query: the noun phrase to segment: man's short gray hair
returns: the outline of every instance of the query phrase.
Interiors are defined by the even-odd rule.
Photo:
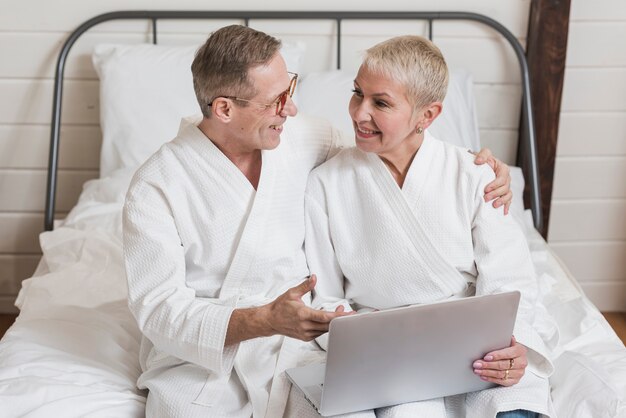
[[[208,105],[216,98],[222,96],[234,96],[244,98],[252,97],[258,94],[248,76],[248,71],[254,67],[266,64],[280,51],[281,41],[262,32],[240,25],[231,25],[220,29],[211,34],[205,43],[197,52],[191,67],[195,93],[202,112],[205,117],[210,117],[211,111]]]

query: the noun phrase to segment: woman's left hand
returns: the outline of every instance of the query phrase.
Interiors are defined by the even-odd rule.
[[[485,187],[485,196],[484,198],[486,202],[493,200],[492,207],[497,208],[504,205],[504,215],[508,214],[513,195],[510,189],[511,180],[510,169],[507,164],[500,161],[492,155],[491,151],[487,148],[483,148],[476,156],[474,163],[480,165],[486,163],[492,168],[497,178]]]
[[[481,379],[504,386],[512,386],[518,383],[525,373],[525,369],[528,364],[526,353],[527,353],[526,347],[519,343],[512,337],[511,342],[511,346],[504,349],[494,351],[486,354],[483,359],[478,360],[473,363],[474,373],[480,376]]]

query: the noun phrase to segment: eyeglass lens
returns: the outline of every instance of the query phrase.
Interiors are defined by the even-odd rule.
[[[284,92],[281,95],[278,99],[276,110],[276,114],[278,115],[283,110],[286,103],[288,97],[292,97],[295,91],[295,90],[297,83],[297,75],[295,75],[291,80],[289,88]]]

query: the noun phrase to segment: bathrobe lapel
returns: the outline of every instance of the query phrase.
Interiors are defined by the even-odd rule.
[[[415,157],[405,180],[403,189],[400,188],[382,161],[376,154],[367,153],[370,168],[378,190],[382,196],[383,200],[389,203],[388,207],[401,225],[404,232],[419,254],[422,255],[426,270],[433,278],[437,278],[438,282],[447,287],[451,293],[455,293],[453,289],[457,289],[459,280],[466,281],[463,277],[451,263],[447,261],[442,252],[433,242],[425,231],[419,213],[416,209],[419,205],[421,193],[429,179],[429,167],[437,148],[433,142],[431,137],[427,134],[422,145]]]
[[[265,227],[274,190],[276,175],[276,163],[271,152],[262,151],[263,160],[260,180],[252,202],[250,210],[237,247],[220,292],[220,301],[231,301],[232,305],[236,305],[239,298],[249,296],[246,291],[247,287],[245,282],[256,258],[256,252],[262,242],[262,238],[265,232]]]
[[[247,278],[254,276],[251,272],[254,266],[258,249],[262,246],[265,229],[275,187],[278,161],[275,153],[263,151],[262,156],[263,160],[259,184],[251,204],[250,210],[220,293],[220,300],[225,304],[242,308],[269,303],[269,299],[257,294],[248,292]],[[290,385],[282,373],[286,368],[295,366],[297,343],[288,338],[283,338],[274,370],[273,381],[268,399],[265,391],[254,390],[254,386],[258,383],[257,375],[264,375],[262,363],[272,358],[263,359],[264,348],[261,340],[240,343],[235,367],[242,381],[248,388],[255,416],[281,416],[284,410]]]

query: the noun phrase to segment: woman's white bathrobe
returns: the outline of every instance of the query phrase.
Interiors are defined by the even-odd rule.
[[[495,176],[488,166],[475,166],[474,157],[465,150],[439,141],[427,134],[414,159],[401,190],[379,156],[352,148],[346,149],[311,173],[306,196],[306,253],[311,273],[319,275],[313,305],[330,310],[341,304],[351,304],[354,309],[385,309],[458,297],[496,293],[517,289],[523,292],[513,335],[528,348],[529,366],[520,384],[510,388],[500,387],[470,394],[382,409],[375,414],[382,416],[447,416],[462,416],[482,418],[494,417],[498,411],[528,409],[553,417],[547,378],[553,370],[545,341],[556,335],[552,323],[543,316],[544,311],[536,303],[538,288],[527,244],[515,221],[483,200],[484,188]]]
[[[294,365],[301,343],[279,336],[255,339],[224,348],[225,337],[230,316],[234,309],[267,303],[309,275],[303,248],[304,232],[304,193],[309,172],[335,150],[340,138],[328,123],[297,118],[287,121],[278,149],[262,152],[262,171],[257,191],[245,177],[197,127],[200,117],[183,120],[177,138],[163,146],[137,172],[128,190],[123,217],[124,250],[129,292],[129,306],[144,335],[141,353],[142,374],[138,382],[139,387],[150,389],[146,415],[169,417],[217,416],[238,417],[281,417],[284,409],[289,386],[281,371]]]

